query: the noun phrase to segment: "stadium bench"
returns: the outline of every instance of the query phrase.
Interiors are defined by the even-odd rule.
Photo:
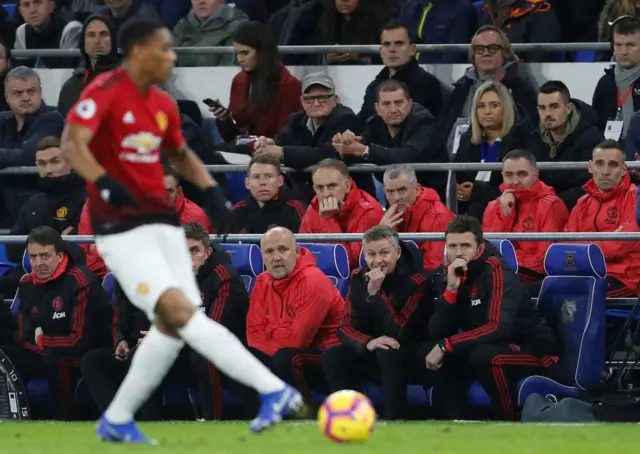
[[[341,293],[344,298],[348,292],[350,272],[346,248],[341,244],[315,243],[299,243],[298,246],[308,249],[314,257],[316,264],[324,274],[328,276]]]
[[[254,244],[239,244],[221,243],[226,251],[231,257],[233,266],[237,269],[241,277],[248,292],[251,293],[257,277],[264,269],[260,248]]]

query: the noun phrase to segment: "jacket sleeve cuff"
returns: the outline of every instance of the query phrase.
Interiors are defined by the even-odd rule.
[[[446,352],[451,353],[453,350],[453,346],[448,338],[445,338],[442,343]]]
[[[456,303],[457,295],[457,291],[452,291],[448,289],[446,289],[443,295],[444,300],[448,303],[450,304],[454,304]]]

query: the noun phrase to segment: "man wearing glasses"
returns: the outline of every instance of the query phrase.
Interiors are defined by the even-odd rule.
[[[538,84],[519,62],[510,42],[502,31],[491,25],[487,25],[479,28],[472,40],[469,50],[469,59],[473,66],[469,67],[463,76],[454,83],[454,89],[449,103],[446,104],[443,114],[439,118],[439,123],[444,134],[448,134],[448,148],[451,153],[455,153],[456,137],[460,137],[468,128],[471,108],[473,97],[478,87],[483,83],[490,80],[499,81],[509,89],[516,104],[521,107],[534,124],[538,122],[537,103]]]
[[[256,153],[267,153],[281,160],[285,166],[300,169],[310,167],[327,158],[340,158],[332,144],[332,140],[335,135],[349,130],[360,133],[358,118],[350,108],[340,104],[332,78],[323,72],[314,72],[306,75],[302,82],[302,100],[303,111],[292,114],[289,118],[285,127],[279,131],[273,139],[261,137],[257,140],[254,149]],[[300,198],[308,203],[314,196],[311,179],[309,173],[298,172],[292,175],[292,180],[298,187]],[[370,174],[354,173],[353,178],[359,188],[371,194],[376,194]]]

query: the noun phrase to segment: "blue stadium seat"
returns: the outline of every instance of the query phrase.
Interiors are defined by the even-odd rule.
[[[345,298],[348,290],[348,281],[350,274],[347,251],[343,244],[299,243],[298,246],[308,249],[314,257],[317,265],[330,279],[339,290]]]
[[[535,376],[526,377],[518,382],[518,403],[521,407],[529,395],[534,393],[567,396],[574,396],[597,385],[605,374],[605,309],[607,288],[605,260],[601,250],[595,244],[553,244],[548,249],[544,263],[547,276],[543,282],[537,304],[539,311],[543,314],[562,342],[564,351],[558,364],[551,369],[553,377]],[[469,393],[474,404],[479,405],[488,405],[489,399],[481,386],[476,383],[471,386]]]
[[[7,273],[10,270],[14,268],[16,264],[8,260],[6,253],[6,248],[5,244],[0,244],[0,277]]]
[[[366,264],[365,258],[364,255],[364,249],[361,249],[361,252],[359,258],[359,263],[361,267],[365,266]],[[406,244],[404,245],[412,246],[418,249],[418,247],[417,243],[412,240],[401,240]]]
[[[594,62],[596,57],[596,51],[590,50],[588,51],[580,51],[576,52],[574,60],[574,62],[579,63],[587,63]]]
[[[17,319],[19,314],[20,301],[19,294],[19,290],[16,290],[15,294],[10,307],[11,312],[13,316]]]
[[[107,273],[104,278],[102,285],[109,297],[112,306],[115,302],[115,287],[116,281],[115,276],[111,273]]]
[[[223,243],[222,245],[226,251],[231,257],[233,266],[237,269],[243,281],[248,292],[251,293],[258,275],[263,272],[264,268],[260,248],[254,244],[235,244]]]
[[[511,268],[514,272],[518,273],[518,264],[516,252],[514,247],[512,243],[508,240],[497,240],[487,240],[492,244],[497,247],[506,262]]]
[[[239,202],[245,199],[249,194],[244,181],[247,176],[247,173],[225,173],[227,184],[229,200],[234,205]]]
[[[477,13],[481,13],[480,12],[485,3],[483,0],[479,1],[477,1],[473,3],[474,6],[477,12]]]
[[[22,262],[22,266],[25,273],[31,273],[32,270],[30,261],[26,249],[23,254]]]
[[[9,17],[13,17],[16,6],[16,4],[14,3],[6,3],[2,4],[2,6],[6,11],[8,13]]]

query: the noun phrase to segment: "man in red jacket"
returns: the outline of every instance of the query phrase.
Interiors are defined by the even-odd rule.
[[[311,202],[303,218],[299,233],[363,233],[372,227],[379,224],[384,214],[381,206],[375,198],[358,188],[350,177],[347,167],[343,162],[335,159],[324,159],[315,166],[312,172],[313,188],[316,195]],[[361,242],[343,243],[348,253],[350,268],[358,268],[361,248]]]
[[[572,210],[565,230],[569,232],[639,232],[635,217],[636,212],[637,186],[631,183],[625,164],[625,152],[617,141],[606,140],[595,148],[588,168],[592,178],[583,187],[586,193]],[[609,283],[608,297],[637,297],[640,278],[640,241],[587,241],[597,244],[603,252],[607,266],[607,279]]]
[[[385,193],[390,206],[381,220],[379,225],[385,225],[403,233],[432,232],[444,232],[448,224],[455,216],[442,202],[437,192],[429,188],[422,187],[418,184],[416,174],[412,167],[406,164],[398,164],[391,167],[384,172],[383,180]],[[436,242],[421,242],[420,247],[423,257],[424,270],[430,271],[442,265],[444,257],[444,241]]]
[[[247,318],[247,342],[253,354],[271,368],[275,374],[291,383],[295,383],[298,389],[308,397],[310,387],[323,387],[323,376],[320,361],[320,354],[325,348],[339,343],[336,334],[345,303],[337,289],[316,265],[313,255],[306,249],[298,247],[291,231],[283,227],[275,227],[265,233],[261,242],[262,257],[267,270],[259,275],[252,293]]]
[[[503,184],[499,187],[503,194],[487,206],[483,218],[483,232],[562,232],[570,215],[565,204],[556,194],[554,189],[540,180],[535,157],[527,150],[513,150],[504,156],[502,168]],[[545,277],[544,257],[551,242],[521,242],[513,242],[516,252],[519,268],[518,275],[524,283],[531,283],[529,290],[536,294],[539,289],[539,282]]]
[[[213,233],[213,227],[209,218],[205,213],[202,208],[192,201],[186,198],[179,183],[180,179],[177,173],[171,167],[165,167],[164,172],[164,183],[167,194],[175,202],[179,217],[180,224],[183,225],[193,222],[197,223],[203,226],[209,233]],[[82,246],[87,257],[86,266],[99,277],[104,278],[108,271],[94,244],[83,244]],[[78,235],[93,235],[94,231],[89,218],[89,204],[87,200],[82,210],[78,230]]]

